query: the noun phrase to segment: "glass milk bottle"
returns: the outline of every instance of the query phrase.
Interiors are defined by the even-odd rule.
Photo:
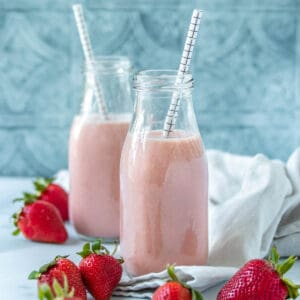
[[[133,118],[122,151],[120,171],[121,197],[121,229],[120,233],[121,249],[121,254],[124,258],[127,272],[134,276],[165,270],[166,264],[189,265],[201,265],[207,263],[208,251],[208,170],[204,146],[198,128],[192,102],[192,94],[193,80],[190,74],[184,76],[183,83],[175,88],[176,71],[168,70],[150,70],[141,72],[136,76],[134,86],[136,98]],[[177,121],[175,127],[167,138],[163,134],[164,124],[170,104],[172,96],[175,91],[181,94]]]
[[[80,113],[74,119],[70,134],[69,147],[70,197],[70,213],[71,221],[77,233],[85,237],[98,238],[108,241],[119,240],[119,167],[121,151],[128,129],[131,116],[132,105],[131,90],[131,66],[129,60],[124,57],[98,57],[92,64],[85,67],[85,89]],[[97,81],[101,92],[101,99],[99,99],[99,88],[97,91]],[[94,77],[94,71],[97,77],[96,81]],[[98,101],[102,100],[102,104]]]

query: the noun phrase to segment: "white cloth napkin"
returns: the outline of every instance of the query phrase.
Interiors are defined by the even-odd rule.
[[[300,232],[300,215],[291,219],[291,215],[296,208],[300,209],[300,196],[299,192],[300,178],[300,148],[290,158],[286,165],[279,161],[273,161],[260,154],[253,157],[244,157],[210,150],[208,154],[210,177],[210,253],[209,264],[217,266],[237,266],[254,257],[263,257],[267,255],[273,242],[274,237],[280,239]],[[300,252],[300,249],[288,247],[283,254],[288,255],[296,251]],[[282,220],[282,227],[278,226]],[[284,245],[279,242],[278,246]]]
[[[283,255],[300,255],[300,149],[297,149],[291,156],[286,164],[280,161],[269,159],[263,155],[259,154],[253,157],[235,155],[213,150],[207,151],[209,166],[209,227],[210,245],[209,266],[194,266],[190,267],[182,266],[176,267],[179,277],[185,280],[193,287],[199,290],[204,290],[231,277],[237,269],[249,259],[266,257],[273,243],[277,245],[279,252]],[[168,279],[166,272],[160,272],[133,278],[124,275],[121,283],[115,291],[116,295],[151,298],[152,292],[163,282]],[[68,175],[66,171],[58,172],[57,180],[68,189]]]

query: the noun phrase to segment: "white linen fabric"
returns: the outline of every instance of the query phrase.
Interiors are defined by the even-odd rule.
[[[300,149],[297,149],[291,156],[286,164],[277,160],[270,160],[266,156],[259,154],[253,157],[235,155],[214,150],[207,150],[209,169],[209,266],[177,266],[176,269],[180,278],[185,280],[193,287],[199,290],[204,290],[228,279],[236,272],[237,268],[250,259],[265,257],[274,243],[283,256],[293,255],[300,255]],[[164,271],[160,273],[155,273],[133,278],[124,275],[121,283],[115,291],[116,295],[151,298],[152,293],[160,284],[168,279],[167,273]],[[58,173],[57,180],[68,189],[68,174],[65,170]]]

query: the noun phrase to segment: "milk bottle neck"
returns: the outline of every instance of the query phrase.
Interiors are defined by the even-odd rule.
[[[103,109],[99,103],[100,99],[104,104],[104,109],[109,118],[110,115],[130,114],[132,110],[132,91],[131,87],[132,77],[132,70],[130,61],[127,57],[117,56],[99,56],[101,57],[96,57],[94,61],[85,63],[84,70],[85,84],[83,99],[81,106],[81,114],[98,114],[103,117]]]
[[[166,122],[166,118],[171,104],[174,100],[174,96],[178,98],[176,110],[174,116],[175,124],[172,130],[184,132],[190,135],[198,134],[199,133],[192,100],[192,96],[193,80],[190,74],[185,75],[180,83],[176,83],[177,77],[177,72],[174,70],[150,70],[148,71],[143,71],[137,74],[134,81],[134,87],[136,99],[133,118],[130,130],[132,132],[136,132],[163,131]]]

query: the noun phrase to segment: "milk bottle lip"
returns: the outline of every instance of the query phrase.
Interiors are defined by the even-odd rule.
[[[188,72],[181,77],[182,79],[180,84],[175,84],[178,74],[178,70],[166,69],[152,69],[146,70],[141,71],[135,75],[134,80],[134,90],[156,90],[167,91],[172,90],[170,91],[179,90],[191,90],[193,87],[193,83],[194,81],[192,75]]]
[[[124,56],[95,56],[92,62],[92,66],[90,62],[84,61],[83,68],[82,68],[84,73],[91,71],[95,71],[100,73],[102,74],[119,73],[123,73],[130,72],[132,69],[132,65],[128,57]]]

